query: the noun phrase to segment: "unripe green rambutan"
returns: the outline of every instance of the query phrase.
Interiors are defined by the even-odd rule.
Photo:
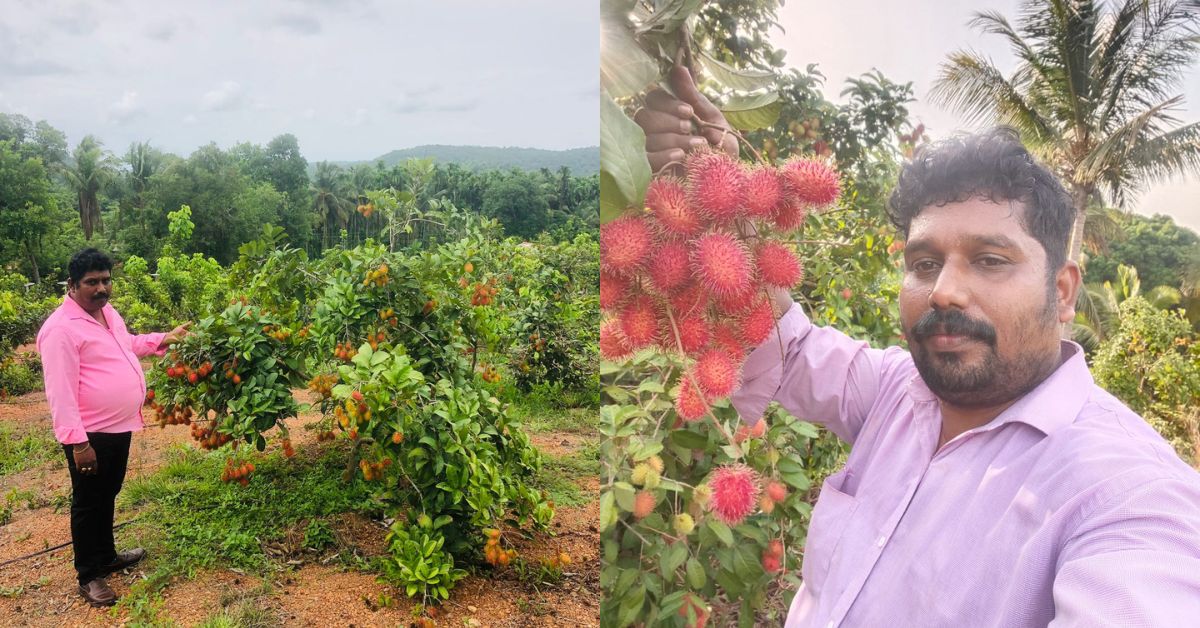
[[[631,472],[630,481],[634,486],[642,486],[645,484],[647,473],[652,470],[650,466],[644,463],[640,463],[635,465]]]
[[[694,530],[695,526],[693,518],[688,513],[683,513],[676,515],[673,519],[673,529],[677,535],[685,537],[689,535]]]

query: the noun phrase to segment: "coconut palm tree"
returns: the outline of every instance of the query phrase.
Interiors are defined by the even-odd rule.
[[[94,231],[103,231],[101,219],[101,210],[98,198],[100,191],[113,175],[115,167],[112,157],[104,151],[100,142],[91,134],[82,139],[72,154],[73,162],[71,166],[64,168],[64,174],[77,194],[79,211],[85,238],[90,240]]]
[[[1022,6],[1016,28],[1000,12],[978,12],[970,24],[988,34],[1003,36],[1018,59],[1017,68],[1007,77],[983,55],[969,51],[956,51],[947,59],[931,92],[932,100],[960,111],[974,121],[983,120],[1015,126],[1029,148],[1064,180],[1077,210],[1069,258],[1079,260],[1088,206],[1107,194],[1109,202],[1122,207],[1130,196],[1148,183],[1184,172],[1200,172],[1200,122],[1180,126],[1173,113],[1183,102],[1183,96],[1175,92],[1200,46],[1200,5],[1194,0],[1123,0],[1112,5],[1090,0],[1028,0]]]
[[[323,237],[322,244],[323,248],[330,248],[330,232],[336,229],[343,229],[347,226],[353,204],[347,197],[347,183],[345,173],[338,165],[325,162],[318,162],[312,184],[313,201],[312,207],[321,224]]]

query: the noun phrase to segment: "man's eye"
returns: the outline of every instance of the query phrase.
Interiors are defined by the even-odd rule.
[[[992,267],[1001,266],[1007,264],[1007,260],[999,257],[991,256],[979,258],[978,264],[979,263],[982,265]]]
[[[937,264],[931,260],[919,260],[912,265],[912,270],[919,272],[929,272],[937,268]]]

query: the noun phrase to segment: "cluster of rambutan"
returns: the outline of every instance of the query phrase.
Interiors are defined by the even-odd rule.
[[[674,407],[681,421],[698,421],[706,415],[712,403],[733,393],[740,385],[741,365],[749,349],[762,343],[772,331],[776,320],[767,288],[791,288],[803,278],[802,262],[780,236],[799,229],[810,210],[832,204],[841,192],[837,173],[822,161],[798,158],[778,167],[766,165],[746,166],[723,152],[698,151],[687,158],[687,181],[667,176],[654,179],[647,190],[645,211],[621,217],[602,226],[600,240],[601,258],[600,303],[609,316],[600,329],[600,351],[606,360],[621,360],[646,347],[683,354],[692,359],[691,368],[682,376]]]
[[[515,549],[504,550],[500,545],[500,531],[496,529],[486,529],[485,533],[488,539],[485,545],[485,560],[494,567],[503,567],[509,565],[510,562],[516,558],[517,553]]]
[[[196,422],[191,423],[191,437],[198,442],[203,449],[208,450],[214,450],[224,445],[232,440],[231,436],[222,432],[217,431],[215,421],[209,421],[203,424]]]

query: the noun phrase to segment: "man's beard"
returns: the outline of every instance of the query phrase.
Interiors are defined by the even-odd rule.
[[[1026,319],[1018,328],[1010,344],[1019,349],[1019,353],[1005,360],[997,351],[997,332],[990,324],[969,318],[959,310],[931,310],[921,317],[906,334],[910,340],[910,349],[916,368],[929,389],[940,399],[955,406],[970,408],[992,407],[1014,400],[1036,387],[1057,367],[1060,356],[1058,351],[1048,352],[1033,340],[1046,325],[1056,327],[1056,310],[1052,292],[1045,307],[1032,319]],[[983,357],[964,364],[964,355],[958,352],[927,350],[923,343],[935,334],[962,335],[978,342],[984,346]]]

